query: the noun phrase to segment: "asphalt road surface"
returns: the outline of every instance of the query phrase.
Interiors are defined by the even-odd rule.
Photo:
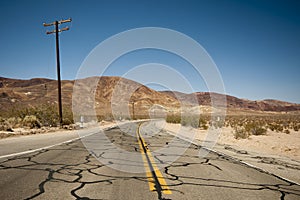
[[[181,199],[257,199],[284,199],[288,200],[295,199],[300,199],[300,186],[262,172],[220,155],[209,151],[205,157],[199,157],[199,150],[205,151],[200,147],[177,138],[158,128],[152,122],[141,122],[137,123],[130,123],[88,136],[84,138],[27,154],[0,159],[0,199],[131,199]]]

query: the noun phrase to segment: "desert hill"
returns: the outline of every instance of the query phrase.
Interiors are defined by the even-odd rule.
[[[225,96],[227,103],[227,108],[242,109],[258,111],[267,111],[282,112],[295,111],[300,110],[300,104],[291,103],[287,102],[269,99],[257,101],[253,101],[245,99],[241,99],[233,96],[214,93],[204,92],[198,92],[190,94],[187,94],[179,92],[166,91],[162,91],[161,93],[170,95],[171,96],[187,103],[195,104],[195,98],[197,101],[196,103],[200,105],[210,106],[211,104],[211,98],[216,98],[214,99],[223,98]]]
[[[122,101],[122,96],[127,96],[126,92],[131,88],[136,89],[130,97],[130,102],[134,102],[136,110],[136,114],[142,114],[148,110],[152,106],[156,104],[166,107],[175,108],[180,106],[178,100],[166,94],[163,94],[136,82],[126,79],[118,77],[102,77],[92,77],[80,80],[80,91],[82,99],[81,101],[86,105],[92,102],[93,95],[93,91],[91,91],[90,84],[97,81],[97,87],[95,92],[96,112],[101,115],[111,113],[111,100],[114,89],[117,84],[124,86],[124,89],[118,91],[118,95],[119,101]],[[49,79],[42,79],[38,78],[27,80],[12,79],[0,77],[0,111],[3,112],[13,108],[20,109],[18,108],[32,107],[47,104],[57,105],[57,81]],[[75,81],[71,80],[62,80],[62,99],[63,107],[68,108],[72,108],[72,98],[73,88]],[[130,110],[132,106],[130,103]]]
[[[95,92],[95,107],[98,114],[102,114],[111,113],[111,105],[121,103],[128,94],[128,90],[134,90],[127,101],[129,109],[131,110],[134,105],[136,114],[145,114],[154,105],[161,105],[170,111],[178,109],[181,103],[188,104],[192,106],[198,105],[211,106],[211,98],[224,98],[224,95],[220,94],[205,92],[199,92],[191,94],[187,94],[178,92],[166,91],[159,92],[149,88],[137,82],[119,77],[110,77],[104,76],[102,77],[92,77],[80,80],[82,85],[81,89],[82,97],[81,101],[87,106],[94,96],[88,95],[94,92],[90,91],[89,84],[93,82],[97,81],[97,86]],[[55,80],[40,78],[36,78],[28,80],[12,79],[0,77],[0,112],[5,112],[10,109],[17,108],[33,107],[38,105],[49,104],[57,105],[57,81]],[[275,100],[270,100],[254,101],[242,99],[225,94],[228,108],[249,110],[256,111],[273,111],[275,112],[300,111],[300,104],[291,103]],[[64,80],[62,83],[62,100],[64,107],[72,108],[72,98],[73,88],[75,81],[71,80]],[[118,100],[112,103],[112,98],[116,86],[120,87],[116,95]]]

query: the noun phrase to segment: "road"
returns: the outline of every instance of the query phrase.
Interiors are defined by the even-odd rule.
[[[175,137],[163,130],[158,129],[153,122],[139,122],[126,124],[73,141],[23,155],[8,157],[0,159],[0,199],[131,199],[173,199],[231,199],[287,199],[300,199],[300,186],[259,171],[243,164],[209,151],[205,157],[199,157],[199,150],[206,151],[195,145]]]

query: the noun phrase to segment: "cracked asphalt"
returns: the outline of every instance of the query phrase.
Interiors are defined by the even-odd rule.
[[[163,130],[158,129],[153,122],[143,122],[139,132],[145,141],[147,151],[151,152],[153,160],[159,169],[171,193],[167,195],[160,190],[149,190],[149,178],[145,172],[143,159],[136,135],[139,123],[130,123],[104,131],[104,134],[97,133],[80,140],[75,141],[32,153],[13,157],[0,159],[0,199],[131,199],[242,199],[284,199],[288,200],[295,199],[300,199],[300,186],[249,167],[227,157],[209,151],[205,157],[198,157],[200,147],[177,138]],[[155,182],[156,186],[163,183]]]

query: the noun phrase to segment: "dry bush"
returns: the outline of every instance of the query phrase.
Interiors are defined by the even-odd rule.
[[[63,125],[69,125],[74,124],[73,114],[71,110],[72,109],[64,108],[63,111]]]
[[[6,120],[5,119],[0,117],[0,131],[11,131],[12,132],[13,131],[12,128],[11,124]]]
[[[299,131],[300,127],[300,124],[294,124],[293,127],[294,132],[295,131]]]
[[[10,124],[12,128],[18,128],[22,127],[22,119],[19,117],[11,117],[5,120]]]
[[[48,104],[45,104],[34,107],[29,107],[23,108],[19,107],[15,107],[8,111],[5,116],[11,124],[15,127],[20,127],[20,126],[25,124],[30,127],[34,126],[36,128],[43,126],[57,127],[55,126],[59,125],[59,122],[58,107],[55,105]],[[63,107],[63,124],[66,125],[73,124],[74,122],[73,118],[73,114],[70,108],[67,108]],[[26,116],[35,116],[35,117],[38,122],[39,123],[34,124],[36,122],[28,122],[29,118],[25,120]],[[30,123],[33,123],[31,126]]]
[[[200,118],[199,121],[199,125],[201,129],[207,130],[209,127],[207,124],[207,123],[206,119],[202,118]]]
[[[178,124],[181,123],[181,116],[179,115],[167,115],[166,120],[166,122],[170,123],[174,123]]]
[[[184,115],[186,116],[182,116],[181,119],[181,125],[184,126],[190,126],[194,128],[198,128],[200,124],[199,123],[199,117],[197,116],[192,116]]]
[[[41,125],[39,121],[36,116],[32,115],[27,115],[29,116],[25,116],[23,120],[23,126],[25,126],[31,128],[41,128]]]
[[[273,131],[280,132],[282,132],[284,128],[283,125],[279,124],[275,123],[277,122],[273,122],[269,124],[268,123],[268,128]]]
[[[234,129],[234,138],[237,139],[245,139],[249,138],[249,134],[248,133],[245,129],[244,127],[236,126]]]
[[[257,135],[265,135],[267,131],[267,129],[266,129],[258,122],[252,122],[245,124],[245,128],[246,132],[250,133],[248,134]]]

